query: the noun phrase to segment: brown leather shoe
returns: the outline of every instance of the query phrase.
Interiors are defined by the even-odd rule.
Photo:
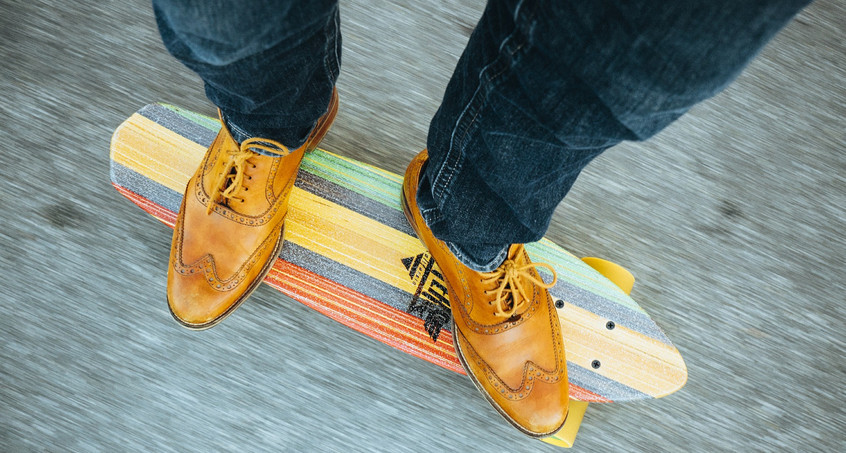
[[[304,153],[315,148],[328,130],[337,112],[338,94],[334,91],[331,103],[302,147],[292,150],[272,140],[250,139],[238,145],[224,124],[194,176],[189,180],[174,230],[168,273],[167,297],[170,310],[175,319],[187,328],[202,329],[214,326],[238,307],[257,287],[272,267],[283,244],[283,224],[287,211],[289,197]],[[269,156],[258,154],[249,148],[258,148],[280,156]]]
[[[533,437],[544,437],[555,433],[562,427],[568,414],[569,393],[565,353],[558,317],[547,288],[553,285],[544,283],[536,271],[535,266],[551,267],[543,263],[532,264],[522,245],[512,245],[504,263],[492,272],[477,272],[462,264],[449,250],[445,243],[435,238],[421,217],[416,197],[421,168],[428,157],[425,149],[411,163],[406,172],[403,186],[402,201],[407,218],[440,267],[447,284],[451,304],[455,348],[462,365],[477,387],[500,414],[523,433]]]

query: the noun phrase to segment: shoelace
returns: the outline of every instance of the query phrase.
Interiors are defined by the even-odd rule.
[[[250,138],[241,143],[238,149],[227,152],[227,160],[222,171],[214,185],[210,195],[211,202],[207,205],[207,215],[212,212],[216,203],[224,203],[228,200],[235,200],[244,201],[244,198],[238,195],[243,187],[244,178],[246,174],[246,164],[249,163],[249,159],[258,154],[250,149],[258,149],[279,155],[281,157],[288,155],[291,151],[282,144],[271,140],[256,138]]]
[[[483,273],[483,283],[488,284],[499,282],[496,291],[496,298],[489,303],[496,306],[495,315],[499,317],[510,318],[520,311],[524,310],[528,306],[530,299],[526,294],[523,284],[524,279],[546,289],[553,287],[557,281],[557,275],[553,267],[546,263],[531,263],[520,266],[514,259],[507,259],[500,267],[491,272]],[[536,277],[531,273],[530,268],[546,267],[552,274],[554,279],[549,283],[545,283],[542,279]],[[515,252],[514,257],[519,256],[524,253],[522,243]],[[484,292],[490,295],[494,290]]]

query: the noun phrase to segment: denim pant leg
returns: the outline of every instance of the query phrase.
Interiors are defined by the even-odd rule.
[[[480,271],[495,268],[502,260],[508,244],[536,241],[544,235],[555,208],[567,193],[582,169],[602,151],[624,140],[645,140],[668,125],[695,104],[721,91],[780,28],[809,1],[803,0],[712,0],[667,2],[662,0],[491,0],[471,37],[445,93],[443,103],[431,122],[427,144],[430,158],[422,176],[417,200],[434,235],[448,242],[460,259]]]
[[[300,147],[329,103],[340,65],[341,43],[337,0],[220,0],[212,2],[203,0],[153,0],[153,6],[162,40],[172,55],[199,75],[204,82],[207,96],[220,109],[236,140],[241,141],[251,136],[274,139],[291,148]]]

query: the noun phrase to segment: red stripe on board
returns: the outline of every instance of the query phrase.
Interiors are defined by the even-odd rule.
[[[442,331],[436,344],[425,332],[422,320],[289,262],[278,258],[264,282],[299,302],[349,327],[397,349],[458,373],[466,374],[455,355],[452,334],[447,331]],[[116,183],[112,183],[117,191],[170,228],[174,226],[177,214]],[[570,396],[581,401],[609,403],[614,401],[570,383]],[[303,284],[297,285],[296,279],[302,280]]]
[[[436,344],[425,332],[422,320],[312,272],[283,260],[278,259],[266,280],[267,283],[300,302],[343,324],[395,348],[456,372],[464,373],[452,346],[452,336],[445,331]]]
[[[157,204],[134,192],[115,183],[111,183],[117,190],[120,193],[157,219],[171,228],[174,227],[177,215],[176,213]]]
[[[604,397],[596,393],[592,392],[574,384],[570,383],[569,386],[569,391],[570,397],[578,400],[593,403],[611,403],[615,401]]]

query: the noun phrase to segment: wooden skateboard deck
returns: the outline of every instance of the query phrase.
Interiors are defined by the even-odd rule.
[[[396,348],[456,372],[464,373],[453,349],[447,291],[436,265],[407,223],[400,204],[402,176],[319,149],[305,155],[290,202],[283,249],[265,282],[288,296],[356,330]],[[590,265],[546,239],[525,246],[533,261],[549,263],[557,270],[558,283],[549,291],[558,308],[566,348],[572,405],[568,425],[548,442],[564,446],[571,444],[588,402],[614,402],[658,398],[674,392],[686,384],[687,372],[682,356],[650,316],[627,293],[633,280],[626,271],[602,260],[587,260]],[[186,184],[221,126],[217,120],[172,106],[152,103],[135,113],[115,131],[111,144],[111,180],[115,188],[123,195],[172,228]],[[538,269],[547,282],[552,278],[544,269]]]

